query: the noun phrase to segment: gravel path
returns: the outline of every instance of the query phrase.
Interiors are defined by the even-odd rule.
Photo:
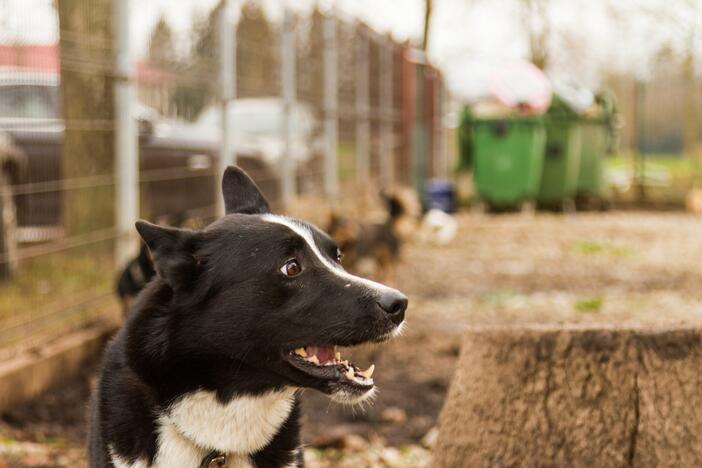
[[[459,215],[459,236],[450,244],[442,247],[416,243],[405,246],[396,284],[410,296],[407,331],[403,337],[388,344],[345,351],[363,369],[373,361],[380,393],[374,405],[364,410],[341,407],[312,392],[305,392],[303,400],[305,407],[304,440],[311,445],[306,452],[309,467],[346,466],[401,467],[427,466],[429,453],[421,444],[433,426],[447,388],[460,346],[461,333],[468,327],[483,324],[598,322],[664,324],[676,324],[702,321],[702,218],[670,213],[620,213],[563,215]],[[85,466],[81,447],[84,430],[81,419],[92,375],[88,369],[85,376],[31,404],[13,409],[0,417],[0,458],[9,466]]]

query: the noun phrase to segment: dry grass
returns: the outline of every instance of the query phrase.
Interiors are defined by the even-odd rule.
[[[616,213],[582,214],[566,217],[554,215],[458,215],[459,234],[451,244],[441,247],[415,243],[405,246],[396,285],[410,296],[406,335],[385,345],[351,351],[353,360],[362,367],[373,361],[378,366],[374,376],[381,392],[374,406],[361,413],[330,404],[327,398],[311,391],[304,394],[304,442],[329,436],[330,431],[358,434],[368,440],[361,450],[306,449],[309,467],[355,466],[430,466],[427,451],[418,446],[418,442],[433,426],[453,370],[464,330],[475,325],[553,323],[637,323],[670,325],[702,321],[702,218],[682,214]],[[384,420],[383,410],[399,407],[407,416],[405,423]],[[61,454],[79,454],[72,466],[83,464],[82,452],[75,450],[82,443],[78,438]],[[36,440],[37,434],[31,421],[24,421],[23,436],[17,440]],[[46,451],[56,454],[56,446],[46,442]],[[37,450],[36,444],[26,449]]]
[[[71,295],[78,294],[86,290],[109,284],[111,287],[114,275],[110,256],[105,254],[90,253],[70,253],[54,254],[25,261],[21,265],[20,271],[16,278],[11,281],[0,285],[0,325],[3,319],[16,316],[24,311],[41,308],[60,300],[68,299]]]

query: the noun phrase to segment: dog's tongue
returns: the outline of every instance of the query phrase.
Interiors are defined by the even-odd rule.
[[[335,350],[333,346],[308,346],[304,348],[306,352],[309,356],[317,356],[319,363],[332,362],[335,360]]]

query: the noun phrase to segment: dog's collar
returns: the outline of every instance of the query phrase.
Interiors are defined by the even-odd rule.
[[[224,468],[227,463],[227,459],[226,454],[214,450],[204,457],[199,467],[200,468]]]

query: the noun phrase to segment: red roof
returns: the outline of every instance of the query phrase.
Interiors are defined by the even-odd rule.
[[[0,44],[0,67],[17,68],[57,73],[57,75],[60,71],[59,49],[58,44],[48,44],[4,45]],[[144,83],[158,83],[171,82],[175,80],[175,74],[169,71],[158,68],[146,63],[138,62],[136,66],[136,75],[137,81]]]
[[[57,44],[49,44],[47,45],[0,45],[0,67],[23,68],[28,69],[45,71],[59,73],[59,57]]]

